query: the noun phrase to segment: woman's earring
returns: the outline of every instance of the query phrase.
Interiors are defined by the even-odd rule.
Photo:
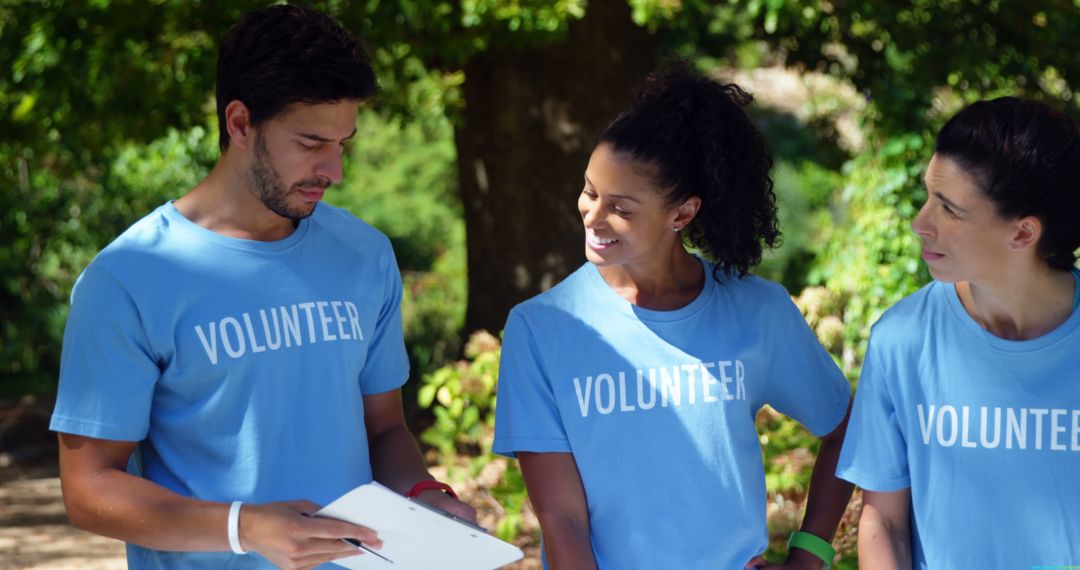
[[[673,231],[678,232],[681,230],[681,227],[677,226],[673,226]]]

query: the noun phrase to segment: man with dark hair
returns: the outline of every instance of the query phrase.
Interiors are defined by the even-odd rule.
[[[377,548],[380,540],[372,529],[308,516],[354,486],[374,481],[471,520],[476,513],[430,476],[403,416],[400,388],[409,375],[400,315],[401,281],[388,238],[345,211],[318,203],[329,186],[341,180],[343,147],[354,137],[358,102],[376,93],[377,85],[367,57],[354,38],[325,14],[291,6],[276,6],[244,16],[225,36],[219,51],[217,99],[222,155],[210,174],[193,189],[134,224],[95,258],[76,283],[64,342],[59,393],[51,427],[60,434],[61,479],[69,518],[78,527],[126,541],[131,568],[306,568],[360,552],[340,538],[351,538]]]

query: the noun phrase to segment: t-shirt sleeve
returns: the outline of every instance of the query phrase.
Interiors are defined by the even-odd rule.
[[[817,437],[831,433],[840,423],[846,414],[851,395],[850,385],[830,355],[822,346],[803,318],[799,310],[784,291],[783,306],[779,308],[778,331],[785,331],[773,338],[773,372],[770,377],[765,401],[778,411],[798,421]]]
[[[517,310],[510,313],[504,333],[504,342],[501,354],[498,383],[494,452],[513,457],[520,451],[535,452],[570,452],[571,450],[549,379],[544,372],[539,351],[529,325]]]
[[[400,387],[408,380],[409,366],[408,356],[404,342],[401,306],[402,302],[402,281],[395,257],[387,242],[386,262],[382,270],[384,274],[384,300],[379,312],[369,347],[366,362],[360,376],[361,392],[366,395],[383,393]]]
[[[885,376],[874,350],[872,339],[863,366],[856,393],[855,402],[838,463],[836,475],[867,490],[883,492],[897,491],[910,487],[910,477],[907,458],[905,438],[900,425],[894,401],[889,391]]]
[[[144,439],[147,433],[155,386],[160,376],[159,360],[152,350],[137,305],[121,281],[104,269],[91,264],[79,278],[72,292],[71,307],[64,334],[57,401],[49,428],[54,431],[110,440],[137,441]]]

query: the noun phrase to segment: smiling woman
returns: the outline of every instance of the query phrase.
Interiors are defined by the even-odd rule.
[[[551,567],[622,569],[774,567],[759,556],[767,546],[764,474],[754,416],[765,403],[793,417],[823,439],[805,523],[786,564],[810,567],[832,561],[829,544],[852,488],[832,475],[849,403],[850,387],[781,286],[747,274],[779,237],[768,155],[744,108],[752,98],[738,87],[709,80],[682,63],[650,76],[635,103],[606,128],[588,163],[578,206],[585,232],[586,264],[553,289],[515,307],[508,318],[500,367],[494,451],[518,457],[544,536],[544,556]]]

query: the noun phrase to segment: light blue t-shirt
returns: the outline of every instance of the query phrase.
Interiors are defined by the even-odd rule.
[[[133,225],[97,256],[76,283],[64,340],[58,398],[51,425],[55,431],[104,439],[140,442],[141,476],[185,496],[214,501],[266,502],[305,498],[323,505],[356,486],[372,480],[364,421],[363,397],[399,388],[409,375],[400,315],[401,281],[387,237],[345,211],[322,203],[288,238],[270,243],[228,238],[188,221],[169,202]],[[271,565],[256,554],[158,552],[128,545],[130,568],[265,568]]]
[[[715,282],[707,263],[704,289],[692,303],[675,311],[653,311],[634,306],[611,290],[592,263],[587,263],[558,286],[515,307],[508,318],[501,357],[494,451],[513,456],[517,451],[573,453],[587,497],[594,555],[601,569],[701,568],[738,569],[767,547],[766,498],[761,448],[753,419],[766,402],[821,436],[833,430],[844,417],[850,394],[850,386],[781,286],[752,276]]]
[[[981,328],[965,311],[952,284],[933,282],[891,308],[874,326],[838,468],[837,475],[869,490],[883,492],[911,489],[913,558],[917,568],[1029,568],[1080,565],[1080,311],[1074,311],[1064,323],[1043,337],[1022,341],[1004,340]]]

